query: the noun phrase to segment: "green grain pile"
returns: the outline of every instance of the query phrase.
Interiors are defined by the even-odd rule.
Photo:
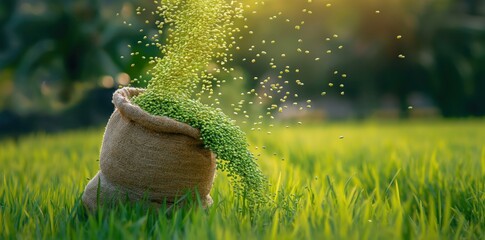
[[[150,72],[152,78],[148,84],[146,92],[134,98],[133,102],[151,114],[170,117],[200,130],[202,139],[207,147],[217,155],[219,169],[226,172],[232,181],[235,192],[239,197],[244,197],[249,207],[253,208],[263,203],[266,199],[265,194],[266,181],[253,156],[248,150],[248,146],[244,132],[228,117],[220,109],[215,109],[191,98],[196,88],[201,81],[210,82],[210,74],[204,71],[212,60],[223,66],[228,60],[227,50],[234,44],[232,34],[239,30],[233,26],[233,19],[241,16],[241,8],[234,2],[228,3],[224,0],[164,0],[159,2],[158,14],[165,20],[157,24],[161,31],[168,31],[166,42],[158,45],[163,57],[154,59],[155,65]]]

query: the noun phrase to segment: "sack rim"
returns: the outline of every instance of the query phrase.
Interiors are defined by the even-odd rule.
[[[125,87],[115,91],[113,95],[112,102],[123,117],[125,117],[153,131],[186,135],[196,139],[201,139],[200,131],[197,129],[185,123],[180,122],[165,116],[158,116],[152,115],[131,102],[131,98],[145,91],[146,90],[142,88]]]

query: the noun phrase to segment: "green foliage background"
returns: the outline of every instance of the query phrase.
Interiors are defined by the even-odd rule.
[[[240,42],[242,50],[264,39],[278,39],[278,45],[265,47],[269,57],[282,51],[287,52],[285,63],[303,68],[299,77],[307,84],[298,91],[303,95],[317,98],[321,91],[328,91],[330,97],[338,95],[339,91],[324,89],[328,82],[337,81],[333,75],[334,70],[347,73],[345,96],[337,96],[342,100],[351,102],[357,109],[353,116],[365,118],[382,107],[383,100],[390,96],[396,101],[401,117],[407,117],[406,107],[412,104],[411,98],[416,92],[431,100],[426,107],[435,107],[440,115],[451,117],[472,116],[481,116],[485,114],[484,99],[485,30],[482,23],[485,16],[485,2],[472,0],[433,0],[429,1],[409,0],[386,1],[374,0],[355,1],[351,0],[334,1],[318,0],[313,3],[332,3],[332,8],[316,7],[313,15],[304,15],[301,10],[308,5],[307,1],[290,1],[266,0],[265,6],[249,16],[247,24],[254,33]],[[89,97],[88,89],[101,86],[100,79],[104,76],[112,76],[116,82],[118,73],[126,71],[133,79],[145,74],[147,60],[140,57],[158,56],[157,49],[141,47],[147,42],[141,38],[156,27],[143,23],[146,18],[153,22],[154,17],[148,13],[153,10],[150,0],[124,1],[92,0],[88,1],[58,0],[5,0],[0,3],[0,109],[10,111],[23,116],[38,112],[65,114],[61,111]],[[256,65],[240,59],[252,57],[249,50],[234,53],[237,60],[233,66],[250,79],[254,76],[262,77],[272,73],[262,59]],[[298,38],[303,38],[302,47],[312,50],[310,54],[319,53],[327,49],[334,49],[333,53],[318,62],[313,61],[314,57],[303,57],[295,54]],[[306,22],[301,31],[294,31],[295,23],[285,24],[283,19],[268,21],[279,11],[295,20],[301,19]],[[147,9],[146,13],[139,17],[133,13],[137,5]],[[334,34],[339,34],[338,40],[328,43],[323,39]],[[256,82],[246,81],[243,91],[255,86]],[[345,47],[340,51],[335,51],[335,47],[341,44]],[[398,59],[398,54],[405,54],[405,59]],[[131,57],[130,52],[141,52]],[[400,40],[396,39],[397,34],[404,37]],[[142,27],[146,30],[142,33],[138,29]],[[131,26],[122,22],[131,22]]]

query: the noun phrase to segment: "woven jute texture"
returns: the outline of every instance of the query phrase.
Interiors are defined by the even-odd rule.
[[[96,210],[98,206],[116,201],[122,201],[135,202],[143,199],[155,204],[167,203],[169,205],[181,197],[188,194],[194,197],[198,193],[204,207],[212,205],[212,199],[209,194],[212,186],[216,169],[216,163],[214,154],[204,146],[200,136],[200,131],[190,126],[167,117],[153,116],[131,103],[130,99],[143,91],[142,89],[130,88],[124,88],[116,91],[113,96],[113,101],[115,109],[109,120],[105,131],[100,154],[100,171],[87,185],[82,197],[84,205],[90,210]]]

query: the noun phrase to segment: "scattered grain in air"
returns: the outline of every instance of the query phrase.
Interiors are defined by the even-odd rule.
[[[342,78],[346,78],[347,76],[347,74],[342,74],[342,76],[341,74]]]
[[[413,106],[408,106],[408,109],[411,110],[413,109]]]
[[[325,96],[326,94],[326,92],[322,92],[321,95],[321,96]]]
[[[380,13],[380,10],[376,10],[375,13],[378,14]]]
[[[338,73],[338,71],[334,71],[334,75],[337,75]]]
[[[338,85],[342,88],[344,87],[344,84],[342,84]]]
[[[340,94],[343,96],[344,94],[345,96],[345,92],[343,90]]]
[[[327,2],[326,7],[331,7],[333,5],[329,3],[328,4]]]
[[[191,98],[193,90],[206,77],[200,77],[197,73],[214,58],[230,56],[219,46],[227,46],[233,44],[226,41],[235,30],[232,20],[243,17],[238,9],[232,9],[236,4],[223,1],[213,1],[209,7],[204,0],[192,0],[190,1],[162,1],[160,10],[155,13],[166,19],[170,26],[167,43],[163,45],[159,44],[153,44],[163,52],[164,58],[149,59],[155,64],[148,89],[145,93],[134,98],[133,102],[145,110],[154,115],[166,116],[200,129],[204,143],[222,159],[232,159],[227,162],[234,183],[237,192],[249,192],[248,199],[256,205],[264,197],[263,190],[265,182],[264,177],[254,161],[254,157],[247,151],[245,134],[237,127],[231,119],[220,111]],[[183,45],[188,51],[176,51]],[[229,61],[222,59],[219,63],[224,64]],[[163,24],[158,23],[160,31],[162,31]],[[255,50],[252,46],[249,51]],[[257,3],[263,5],[263,1]],[[223,67],[220,71],[226,71]],[[136,9],[138,15],[140,10]],[[252,31],[247,31],[252,35]],[[253,64],[256,59],[252,59]],[[247,24],[244,28],[248,28]]]
[[[401,39],[402,37],[402,35],[397,35],[396,37],[397,39]]]
[[[319,58],[315,58],[315,61],[319,61],[321,59]]]
[[[327,84],[330,86],[328,87],[333,87],[334,84],[332,83]]]
[[[343,139],[345,137],[343,136],[339,136],[339,139]]]
[[[341,46],[338,46],[338,49],[343,49],[343,45],[339,45]]]
[[[398,57],[402,59],[406,58],[405,57],[403,54],[399,54]]]

